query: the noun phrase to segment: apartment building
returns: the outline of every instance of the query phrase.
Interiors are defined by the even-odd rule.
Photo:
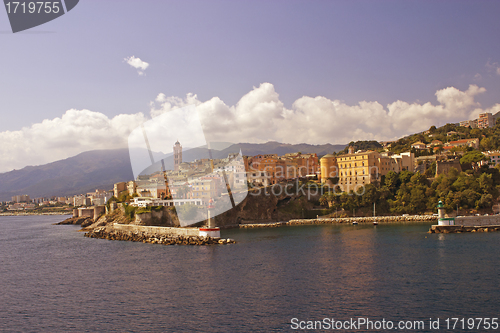
[[[475,120],[468,120],[462,121],[458,124],[463,127],[478,128],[478,119],[473,119]]]
[[[479,118],[477,120],[477,127],[480,128],[486,128],[493,127],[495,124],[495,120],[492,114],[493,113],[481,113],[483,114],[479,114]]]
[[[356,189],[360,186],[380,181],[382,176],[391,171],[398,172],[406,170],[413,171],[414,167],[414,153],[408,152],[397,154],[392,154],[388,152],[380,153],[373,151],[363,151],[354,153],[353,149],[349,149],[349,153],[335,157],[332,155],[325,155],[321,160],[321,179],[323,183],[336,174],[338,175],[338,184],[341,190],[345,192],[349,192]]]

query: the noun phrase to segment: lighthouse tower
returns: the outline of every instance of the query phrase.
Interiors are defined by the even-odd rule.
[[[208,203],[207,218],[208,226],[206,227],[199,228],[199,236],[205,237],[207,236],[209,237],[220,238],[220,228],[215,226],[215,223],[213,215],[212,217],[214,207],[214,203],[212,198],[211,198]]]
[[[179,169],[179,167],[182,162],[182,147],[178,140],[173,147],[174,159],[174,171],[178,171]]]
[[[443,204],[442,201],[439,201],[437,206],[438,212],[438,225],[447,225],[447,226],[451,225],[455,225],[455,218],[446,218],[445,215],[445,209]]]

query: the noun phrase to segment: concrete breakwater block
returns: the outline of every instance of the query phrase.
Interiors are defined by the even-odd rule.
[[[85,236],[91,238],[97,238],[111,240],[116,240],[140,242],[146,243],[168,245],[222,245],[236,243],[233,239],[227,239],[211,237],[194,236],[172,235],[152,235],[140,232],[125,232],[118,230],[109,230],[104,227],[100,227],[86,233]]]

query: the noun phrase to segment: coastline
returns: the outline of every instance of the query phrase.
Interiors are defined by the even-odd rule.
[[[62,215],[60,216],[72,215],[72,213],[70,212],[35,212],[31,213],[23,212],[22,213],[18,212],[15,213],[9,212],[5,213],[0,213],[0,216],[28,216],[47,215]]]

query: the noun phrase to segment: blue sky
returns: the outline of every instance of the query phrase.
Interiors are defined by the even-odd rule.
[[[289,110],[307,114],[312,107],[309,101],[296,102],[303,97],[323,97],[328,101],[340,101],[347,106],[356,106],[363,101],[379,103],[388,114],[388,105],[399,100],[411,104],[452,105],[436,100],[436,92],[449,87],[465,93],[471,84],[486,90],[470,94],[473,99],[464,110],[449,109],[444,117],[428,119],[438,125],[466,118],[477,109],[488,110],[499,102],[500,75],[496,73],[500,62],[500,19],[500,1],[205,1],[110,1],[82,0],[71,12],[51,22],[24,32],[11,34],[6,11],[0,10],[0,110],[1,114],[0,133],[21,131],[62,116],[70,109],[85,110],[104,115],[110,119],[118,115],[143,113],[145,118],[151,117],[151,103],[160,94],[185,98],[188,93],[195,93],[199,104],[217,97],[226,105],[230,113],[255,112],[236,105],[240,99],[265,83],[270,83],[263,98],[278,106],[277,119]],[[390,132],[365,124],[360,126],[360,138],[388,139],[403,134],[404,123],[398,122]],[[310,136],[313,143],[343,143],[353,137],[333,134],[329,136]],[[141,76],[123,60],[132,55],[150,64]],[[240,141],[291,140],[284,134],[270,136],[253,133]],[[73,148],[66,142],[67,154],[73,155],[92,146],[78,145]],[[429,124],[408,120],[408,134]],[[19,156],[17,163],[1,166],[0,170],[29,163]],[[63,156],[57,154],[32,163],[41,163]],[[165,111],[170,108],[160,101],[154,108]],[[328,121],[342,122],[338,113]],[[23,131],[23,137],[32,135]]]

